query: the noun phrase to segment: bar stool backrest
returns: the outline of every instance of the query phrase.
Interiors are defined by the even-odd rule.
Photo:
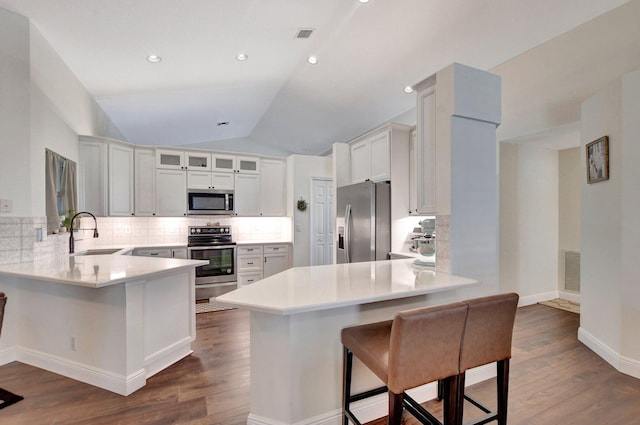
[[[512,337],[515,317],[519,296],[514,293],[508,293],[464,301],[468,306],[468,314],[460,355],[460,373],[471,368],[511,358]]]
[[[1,335],[3,320],[5,307],[7,300],[7,298],[3,292],[0,292],[0,335]]]
[[[446,305],[409,310],[398,313],[394,318],[391,330],[388,365],[388,381],[387,385],[390,391],[399,394],[408,389],[434,381],[457,375],[459,371],[459,356],[467,312],[467,305],[459,302]]]

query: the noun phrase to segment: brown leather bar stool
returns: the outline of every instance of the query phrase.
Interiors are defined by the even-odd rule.
[[[0,410],[24,399],[22,396],[14,394],[4,389],[0,388]],[[0,292],[0,336],[1,333],[4,315],[5,307],[7,300],[6,295],[2,292]]]
[[[393,320],[344,328],[341,333],[341,339],[344,347],[343,384],[343,424],[347,425],[349,420],[357,425],[361,424],[350,409],[350,403],[387,392],[389,397],[389,409],[388,424],[400,424],[404,407],[421,422],[427,424],[441,424],[441,422],[406,394],[406,390],[439,380],[443,380],[446,396],[444,401],[443,420],[444,425],[454,424],[456,420],[456,397],[459,392],[456,387],[459,373],[459,355],[468,307],[465,303],[455,303],[446,305],[429,307],[405,311],[396,314]],[[352,395],[351,385],[353,354],[382,380],[385,385],[375,389]]]
[[[457,385],[458,394],[457,398],[458,404],[458,425],[462,425],[464,400],[468,401],[486,413],[482,417],[464,425],[478,425],[497,420],[499,425],[507,425],[507,412],[509,369],[514,322],[519,296],[514,293],[508,293],[463,301],[468,307],[467,321],[463,337],[460,355],[460,373]],[[493,411],[483,404],[464,394],[465,374],[466,370],[493,362],[497,363],[497,410]]]

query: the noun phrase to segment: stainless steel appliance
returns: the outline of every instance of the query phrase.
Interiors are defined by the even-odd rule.
[[[196,275],[195,281],[196,287],[196,299],[206,299],[218,296],[237,288],[236,267],[236,245],[233,241],[231,226],[188,226],[188,258],[209,261],[208,265],[195,267]]]
[[[188,215],[230,215],[234,214],[234,194],[233,190],[228,190],[210,189],[206,190],[200,189],[189,189],[187,192],[187,211]]]
[[[337,213],[336,222],[338,238],[337,245],[337,263],[347,263],[387,259],[391,244],[390,205],[390,183],[375,183],[368,181],[361,183],[337,188]]]

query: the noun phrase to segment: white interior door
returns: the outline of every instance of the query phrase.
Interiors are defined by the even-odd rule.
[[[312,181],[311,206],[311,248],[310,259],[311,265],[333,264],[333,251],[334,247],[333,236],[333,230],[334,224],[332,219],[333,203],[333,182],[327,179],[313,178]]]

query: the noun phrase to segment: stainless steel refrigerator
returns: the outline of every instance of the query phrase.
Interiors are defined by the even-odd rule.
[[[380,260],[384,260],[388,258],[391,242],[390,203],[390,183],[374,183],[369,181],[337,188],[337,213],[336,222],[338,239],[337,244],[337,263],[347,263]]]

